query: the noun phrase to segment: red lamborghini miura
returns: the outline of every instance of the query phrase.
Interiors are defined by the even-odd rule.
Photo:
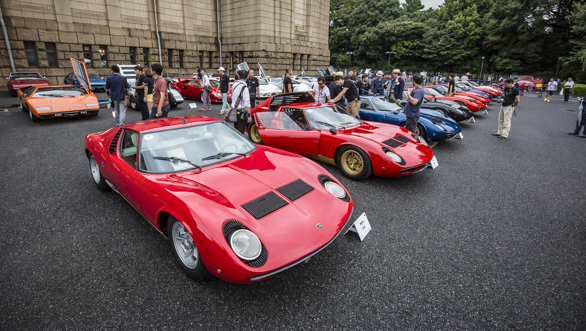
[[[307,260],[327,246],[350,225],[353,202],[345,188],[327,171],[313,161],[292,153],[251,143],[225,122],[209,117],[177,117],[133,124],[87,135],[84,144],[93,179],[100,190],[113,189],[123,196],[155,229],[168,238],[171,249],[180,265],[187,275],[197,280],[205,280],[212,275],[227,281],[237,283],[251,283],[265,279]]]
[[[254,120],[249,127],[249,134],[252,141],[258,144],[264,144],[313,158],[337,166],[349,179],[362,180],[374,175],[384,177],[396,177],[408,175],[425,169],[428,165],[437,166],[437,161],[424,139],[401,127],[389,124],[361,121],[341,111],[334,105],[315,102],[310,94],[304,93],[280,94],[270,98],[252,110]]]
[[[172,87],[178,90],[181,95],[185,98],[201,101],[201,94],[203,90],[201,79],[197,78],[179,78],[180,80],[172,84]],[[221,103],[222,99],[218,80],[213,80],[213,78],[210,82],[211,87],[210,92],[210,101],[214,103]],[[231,101],[231,94],[229,91],[228,96],[228,100]]]

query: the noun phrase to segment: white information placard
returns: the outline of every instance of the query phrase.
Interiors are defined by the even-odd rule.
[[[188,107],[191,109],[196,108],[197,108],[197,104],[195,103],[190,103]]]
[[[463,135],[462,132],[460,132],[454,137],[457,139],[463,139]]]
[[[370,231],[371,227],[367,217],[365,213],[363,213],[353,224],[346,232],[350,231],[355,232],[359,235],[360,240],[363,241],[363,240]]]
[[[439,165],[439,164],[437,160],[435,155],[434,155],[430,162],[430,164],[432,168],[433,169],[437,168]]]

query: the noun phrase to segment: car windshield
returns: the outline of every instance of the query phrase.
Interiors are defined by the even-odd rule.
[[[269,85],[269,83],[262,79],[259,79],[259,85]]]
[[[271,83],[282,83],[282,79],[280,78],[272,78],[271,81]]]
[[[442,94],[437,91],[436,90],[432,88],[427,88],[429,89],[425,89],[430,95],[435,96],[442,96]]]
[[[255,145],[244,138],[236,131],[223,122],[215,122],[208,124],[194,125],[178,129],[145,133],[141,135],[140,144],[140,170],[152,173],[173,173],[205,167],[232,159],[249,153],[255,149]]]
[[[88,73],[88,77],[90,78],[94,78],[101,79],[101,76],[98,75],[94,73]]]
[[[12,79],[18,79],[35,78],[42,79],[42,76],[38,73],[12,73],[9,78]]]
[[[38,98],[42,98],[65,97],[76,97],[87,94],[84,90],[76,86],[65,86],[61,87],[41,87],[37,89],[33,96],[33,97]]]
[[[332,106],[320,106],[322,107],[317,107],[305,109],[305,113],[311,127],[311,128],[321,130],[328,130],[332,127],[337,128],[346,128],[362,124],[361,121]]]
[[[389,102],[385,100],[383,99],[385,98],[369,98],[369,99],[376,108],[376,110],[381,111],[397,111],[401,112],[404,108],[398,104],[394,102]]]
[[[210,80],[210,83],[211,87],[218,87],[219,85],[219,81],[217,80]]]

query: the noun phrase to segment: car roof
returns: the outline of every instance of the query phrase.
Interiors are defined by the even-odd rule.
[[[127,125],[122,128],[139,132],[156,131],[161,131],[183,127],[187,125],[193,125],[210,123],[215,122],[221,122],[221,120],[212,117],[204,116],[186,116],[182,117],[176,117],[154,120],[139,122],[132,124]]]
[[[14,74],[25,73],[35,73],[40,75],[40,74],[39,72],[27,71],[22,72],[22,71],[20,72],[10,72],[10,74]]]

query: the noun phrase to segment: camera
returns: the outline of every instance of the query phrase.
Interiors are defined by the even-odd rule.
[[[244,110],[242,110],[240,115],[240,119],[244,121],[245,121],[250,117],[250,113]]]

